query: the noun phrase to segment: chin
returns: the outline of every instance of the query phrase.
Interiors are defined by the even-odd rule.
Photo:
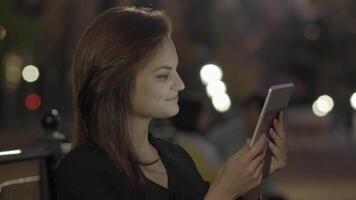
[[[159,118],[162,119],[172,117],[176,115],[177,113],[178,115],[179,109],[178,105],[176,109],[165,110],[167,111],[163,112],[157,117],[155,118]]]

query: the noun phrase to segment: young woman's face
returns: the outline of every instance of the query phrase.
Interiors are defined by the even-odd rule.
[[[178,102],[178,93],[185,87],[183,82],[177,72],[178,59],[175,47],[172,41],[169,37],[166,37],[151,59],[150,58],[146,67],[139,71],[136,77],[136,81],[135,90],[133,96],[133,111],[135,115],[145,118],[164,118],[173,116],[178,113],[179,109]]]

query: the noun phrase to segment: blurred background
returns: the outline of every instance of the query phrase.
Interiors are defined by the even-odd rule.
[[[167,120],[155,120],[152,124],[152,133],[158,136],[182,145],[192,155],[205,179],[212,181],[218,168],[225,159],[239,148],[246,138],[251,136],[264,98],[269,87],[274,84],[294,82],[295,88],[285,115],[289,154],[287,167],[265,183],[265,191],[268,195],[290,200],[356,200],[356,1],[350,0],[190,0],[120,0],[1,0],[0,6],[0,184],[10,178],[13,166],[8,164],[11,155],[5,153],[10,150],[32,148],[49,141],[56,144],[66,142],[71,135],[72,117],[72,108],[70,63],[77,42],[84,29],[97,14],[108,8],[119,5],[146,6],[165,10],[173,23],[173,36],[179,58],[179,71],[186,86],[180,97],[181,112],[175,117]]]

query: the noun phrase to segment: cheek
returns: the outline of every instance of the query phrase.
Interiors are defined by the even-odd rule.
[[[161,109],[161,107],[167,104],[166,100],[169,96],[169,93],[170,89],[168,85],[169,84],[155,84],[149,81],[145,82],[141,82],[140,84],[136,85],[136,89],[135,94],[133,101],[134,105],[134,111],[138,114],[149,115]]]
[[[144,96],[157,103],[159,103],[164,102],[167,97],[168,99],[169,88],[161,85],[159,84],[150,84],[152,85],[146,84],[143,92],[144,94]]]

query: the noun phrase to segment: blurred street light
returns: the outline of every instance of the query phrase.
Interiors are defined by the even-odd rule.
[[[0,156],[13,155],[17,154],[21,154],[22,152],[22,151],[17,149],[17,150],[2,151],[0,151]]]
[[[22,74],[23,79],[27,82],[34,82],[38,79],[40,74],[39,75],[39,71],[37,67],[33,65],[29,65],[27,66],[23,69]]]
[[[4,28],[1,24],[0,27],[0,41],[5,39],[7,33],[5,27]]]
[[[219,66],[212,64],[207,64],[202,67],[200,71],[200,77],[203,84],[206,85],[210,83],[210,82],[214,82],[220,80],[222,80],[221,79],[223,75],[221,68]]]
[[[19,55],[12,53],[5,53],[4,57],[3,58],[3,63],[5,70],[5,86],[11,89],[16,89],[19,85],[21,78],[21,70],[23,63],[23,59]]]
[[[31,111],[35,111],[38,110],[41,105],[41,97],[38,95],[34,93],[27,95],[25,99],[25,104],[27,109]]]
[[[208,96],[212,98],[212,97],[224,94],[226,91],[226,87],[225,83],[219,80],[219,81],[212,82],[207,85],[206,87],[206,91],[208,95]]]
[[[356,110],[356,92],[354,92],[350,98],[350,102],[353,109]]]
[[[215,109],[220,112],[224,112],[228,110],[229,109],[231,105],[231,101],[229,96],[228,95],[224,93],[224,94],[219,95],[212,98],[212,102]]]
[[[330,96],[326,95],[322,95],[313,103],[312,108],[314,114],[320,117],[326,116],[329,112],[333,109],[334,105],[333,99]]]

